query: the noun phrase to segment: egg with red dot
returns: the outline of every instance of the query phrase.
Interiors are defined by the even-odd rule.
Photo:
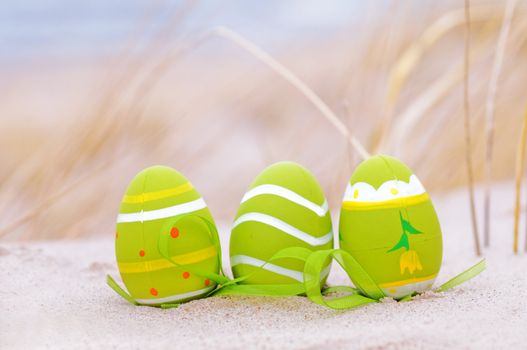
[[[138,173],[130,183],[122,198],[114,230],[115,255],[121,278],[129,295],[141,305],[157,306],[168,300],[172,303],[205,297],[215,284],[213,280],[204,284],[208,274],[219,274],[219,247],[214,243],[218,240],[214,220],[201,195],[189,180],[176,170],[165,166],[152,166]],[[194,274],[193,270],[184,266],[188,262],[199,263],[199,268],[206,274],[202,277]],[[186,210],[187,206],[196,209],[187,215],[174,215],[167,217],[166,212],[179,213],[179,208]],[[185,262],[177,268],[163,257],[165,251],[175,262]],[[159,241],[166,245],[159,248]]]
[[[173,238],[177,238],[179,236],[179,232],[178,228],[174,227],[173,227],[170,232],[171,237]]]
[[[209,279],[205,279],[204,284],[205,286],[209,286],[210,284],[210,280]]]

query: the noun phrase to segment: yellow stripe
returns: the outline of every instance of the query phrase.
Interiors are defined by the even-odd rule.
[[[414,278],[398,281],[381,284],[379,286],[382,288],[398,287],[400,286],[421,282],[428,280],[434,279],[437,275],[437,274],[427,276],[418,278]]]
[[[135,204],[140,203],[162,199],[175,196],[189,191],[193,189],[192,183],[188,182],[174,188],[153,192],[149,192],[136,195],[125,195],[123,199],[123,203]]]
[[[343,208],[347,210],[354,211],[370,210],[375,209],[397,208],[402,206],[406,206],[413,205],[427,201],[430,198],[426,192],[419,195],[404,197],[397,198],[389,200],[377,202],[366,202],[344,201],[343,204]]]
[[[119,271],[124,274],[131,273],[140,273],[160,270],[174,267],[173,264],[165,259],[157,259],[155,260],[125,263],[121,262],[118,262]],[[200,250],[185,254],[174,256],[172,258],[177,264],[183,265],[192,264],[206,260],[217,255],[217,252],[215,246],[210,246]]]

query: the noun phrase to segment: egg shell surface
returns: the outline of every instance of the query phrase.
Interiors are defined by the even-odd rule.
[[[158,305],[164,303],[178,303],[201,297],[213,289],[215,285],[212,281],[189,272],[187,267],[193,267],[208,272],[219,273],[219,249],[205,220],[214,225],[213,219],[202,197],[185,177],[174,169],[163,166],[152,166],[138,173],[129,185],[121,203],[117,223],[115,242],[116,259],[121,277],[129,293],[138,303],[148,305]],[[163,231],[170,234],[168,249],[170,257],[181,266],[175,266],[160,255],[158,247],[158,240]],[[176,219],[178,223],[172,224]]]
[[[234,221],[230,239],[230,259],[234,278],[251,274],[243,283],[254,284],[285,284],[303,282],[303,262],[295,259],[282,259],[274,260],[262,269],[257,268],[269,260],[276,252],[289,247],[303,247],[312,250],[329,249],[333,247],[333,234],[330,214],[325,196],[315,177],[301,165],[291,162],[279,162],[268,167],[257,176],[244,196]],[[328,275],[330,266],[328,261],[322,275],[323,282]]]
[[[369,158],[360,164],[353,173],[347,186],[340,214],[339,231],[340,247],[350,253],[370,275],[387,296],[399,298],[415,292],[421,292],[430,289],[440,269],[442,258],[442,236],[439,222],[435,210],[428,194],[418,179],[408,167],[396,158],[381,155]]]

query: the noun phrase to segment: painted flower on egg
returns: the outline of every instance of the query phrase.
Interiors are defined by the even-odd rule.
[[[415,270],[423,270],[417,253],[415,250],[411,250],[408,235],[422,234],[422,232],[414,228],[407,220],[403,219],[401,212],[400,216],[402,232],[401,238],[400,238],[398,243],[391,248],[388,252],[392,252],[401,249],[405,249],[405,252],[401,254],[400,261],[400,265],[401,273],[402,275],[407,268],[411,274],[413,274]]]

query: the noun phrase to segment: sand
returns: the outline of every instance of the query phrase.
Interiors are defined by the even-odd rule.
[[[398,303],[390,299],[358,309],[338,312],[313,304],[304,297],[273,298],[255,297],[216,297],[189,302],[176,309],[165,310],[149,307],[134,307],[126,303],[105,285],[105,273],[117,274],[113,252],[113,227],[108,228],[108,238],[88,240],[41,242],[0,242],[0,348],[132,348],[137,349],[160,348],[182,349],[193,348],[237,349],[248,348],[406,349],[429,348],[525,348],[527,344],[527,255],[513,256],[511,252],[512,230],[512,183],[503,183],[494,187],[495,202],[491,249],[485,251],[488,263],[488,269],[475,279],[452,290],[441,294],[429,293],[407,303]],[[443,282],[477,261],[473,254],[466,191],[433,196],[444,233],[444,260],[437,284]],[[342,271],[334,267],[329,280],[331,284],[348,283]],[[227,229],[222,232],[223,245],[227,247]]]

